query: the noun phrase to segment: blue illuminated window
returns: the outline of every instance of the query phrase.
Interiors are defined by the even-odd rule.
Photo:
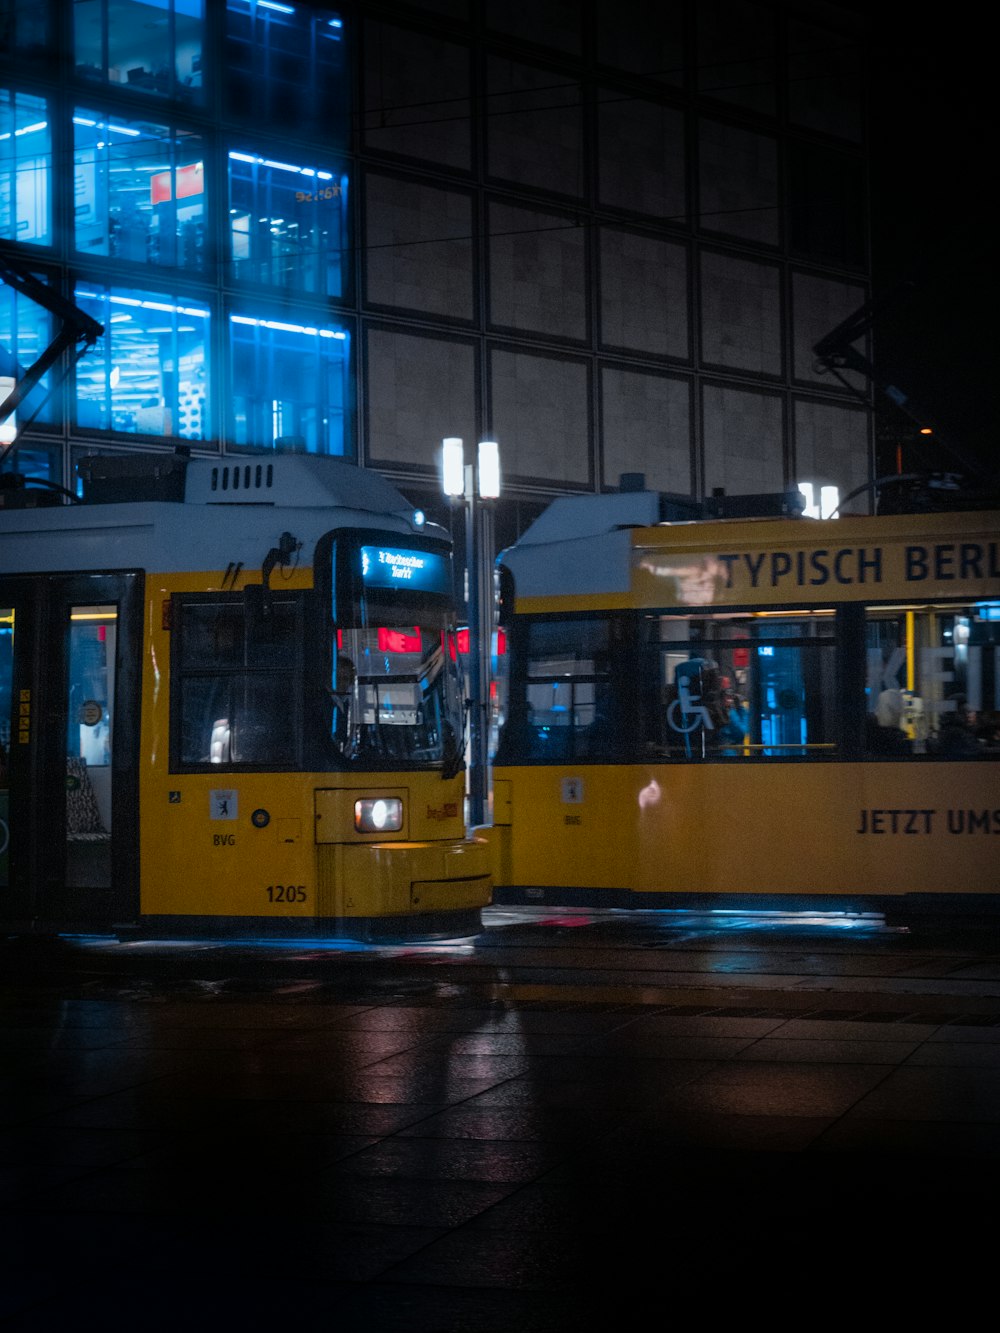
[[[196,301],[90,284],[78,285],[74,300],[105,327],[104,336],[76,366],[76,414],[79,427],[199,441],[210,435],[208,415],[208,358],[210,310]]]
[[[338,140],[346,148],[350,121],[349,81],[345,57],[343,20],[335,11],[318,9],[312,4],[285,3],[281,0],[226,0],[225,95],[228,112],[237,117],[322,137],[326,144]]]
[[[90,0],[74,0],[73,11],[75,68],[78,75],[145,93],[191,101],[202,100],[202,57],[204,0]]]
[[[38,359],[48,347],[55,335],[52,316],[35,302],[0,281],[0,402],[6,398],[14,384]],[[46,423],[55,420],[56,406],[50,393],[52,382],[51,374],[47,372],[21,402],[16,411],[16,424],[22,426],[28,423]],[[9,419],[0,425],[0,454],[3,450],[3,427],[12,425]],[[21,452],[24,446],[19,443],[17,453]]]
[[[79,107],[74,114],[75,174],[74,227],[75,248],[80,252],[136,262],[199,269],[204,265],[205,197],[202,141],[199,136],[143,121],[134,121]]]
[[[37,442],[27,442],[22,439],[14,450],[3,459],[3,469],[5,473],[16,473],[35,481],[53,486],[62,486],[62,451],[58,445],[46,446]]]
[[[346,329],[331,325],[315,326],[235,314],[230,316],[229,334],[232,381],[230,434],[235,446],[254,449],[265,448],[344,456],[350,452],[348,422],[350,339]]]
[[[229,226],[232,273],[237,279],[335,296],[344,295],[348,240],[347,179],[345,172],[233,151],[229,155]]]
[[[51,207],[52,145],[48,109],[45,99],[0,88],[0,238],[24,243],[51,244]]]

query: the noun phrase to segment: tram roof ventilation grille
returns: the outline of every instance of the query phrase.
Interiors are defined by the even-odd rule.
[[[89,455],[78,461],[78,471],[83,484],[83,500],[88,503],[124,503],[144,501],[166,501],[197,505],[254,504],[293,507],[337,507],[410,515],[413,506],[391,483],[377,473],[342,459],[319,456],[281,456],[228,460],[194,459],[179,451],[173,455],[129,454]]]

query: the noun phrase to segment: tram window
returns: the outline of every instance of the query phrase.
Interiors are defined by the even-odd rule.
[[[75,606],[71,609],[68,630],[68,663],[67,756],[84,760],[88,769],[105,768],[111,763],[112,720],[116,633],[116,612],[114,607]]]
[[[647,616],[643,668],[643,739],[646,752],[687,761],[720,757],[735,759],[821,759],[833,756],[836,714],[835,651],[831,621],[825,617],[762,617],[748,616]]]
[[[295,730],[290,711],[285,677],[255,677],[238,673],[230,677],[196,677],[184,682],[181,693],[182,764],[252,765],[290,765],[296,756]]]
[[[336,632],[328,706],[329,735],[340,758],[370,764],[388,760],[410,764],[453,763],[461,730],[461,706],[456,654],[448,653],[440,617],[425,608],[426,623],[389,623],[383,608],[380,626],[362,627],[341,626]]]
[[[297,762],[300,746],[299,601],[286,597],[271,599],[266,616],[249,618],[245,600],[175,599],[174,711],[177,761],[183,766],[220,765],[292,766]]]
[[[554,759],[609,757],[620,747],[620,731],[612,724],[615,702],[611,668],[612,622],[604,618],[530,622],[527,639],[524,745],[531,758]]]
[[[13,714],[13,664],[14,612],[13,607],[0,607],[0,786],[5,785],[6,775],[6,764],[4,760],[10,749]]]
[[[865,614],[867,749],[874,758],[886,753],[953,759],[1000,756],[1000,618],[1000,610],[991,604],[916,605],[901,607],[868,607]]]
[[[294,665],[296,653],[296,607],[288,602],[272,600],[266,615],[255,616],[248,622],[244,603],[212,604],[189,604],[184,608],[181,667],[195,669],[209,664],[222,668],[233,668],[252,664],[257,669],[290,667]]]

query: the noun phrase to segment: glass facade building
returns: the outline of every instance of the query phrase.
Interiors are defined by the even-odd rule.
[[[829,4],[610,0],[445,0],[327,5],[279,0],[35,0],[0,0],[0,250],[97,319],[104,334],[84,355],[52,368],[18,409],[18,441],[2,466],[73,486],[75,459],[98,448],[246,455],[293,449],[349,457],[384,473],[434,514],[442,437],[499,440],[504,478],[498,533],[505,541],[556,493],[617,488],[622,472],[642,472],[651,488],[698,496],[779,490],[803,480],[852,492],[872,477],[872,430],[864,380],[820,373],[811,347],[869,297],[861,18]],[[53,336],[55,319],[9,286],[0,286],[0,380],[31,364]]]

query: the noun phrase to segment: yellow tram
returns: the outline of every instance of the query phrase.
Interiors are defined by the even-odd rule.
[[[862,909],[902,915],[1000,906],[1000,513],[948,512],[810,520],[784,502],[771,517],[664,521],[664,497],[642,491],[558,499],[498,561],[504,657],[503,716],[493,769],[494,902],[608,906]]]
[[[337,459],[295,456],[222,462],[178,456],[93,456],[82,460],[83,502],[0,507],[0,833],[0,929],[19,932],[112,931],[122,936],[457,933],[476,931],[491,893],[489,848],[465,828],[462,697],[457,667],[450,542],[381,477]]]

